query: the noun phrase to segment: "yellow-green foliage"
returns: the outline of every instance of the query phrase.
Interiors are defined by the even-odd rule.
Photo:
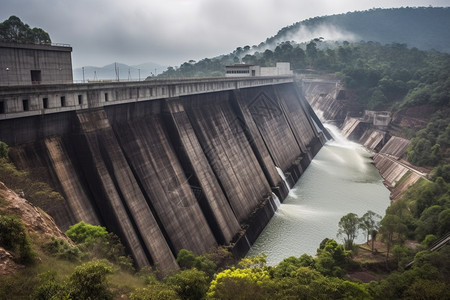
[[[214,280],[212,281],[207,295],[208,299],[269,299],[271,282],[269,274],[267,270],[262,270],[258,268],[247,268],[243,269],[237,268],[233,268],[225,270],[218,274]]]
[[[133,270],[133,263],[131,258],[126,255],[125,248],[118,237],[113,233],[108,233],[105,227],[88,224],[82,221],[74,225],[70,226],[66,233],[69,238],[71,238],[84,253],[85,259],[106,259],[118,265],[124,270]]]
[[[73,241],[78,244],[84,243],[87,244],[91,244],[100,239],[107,237],[108,233],[105,227],[88,224],[82,221],[72,226],[68,227],[70,228],[66,231],[67,236]]]

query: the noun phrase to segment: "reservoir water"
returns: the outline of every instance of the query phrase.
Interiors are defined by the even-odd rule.
[[[268,264],[273,265],[290,256],[298,257],[304,253],[314,256],[321,241],[325,238],[332,238],[343,244],[341,239],[336,237],[340,218],[350,212],[355,213],[360,217],[369,210],[373,211],[383,216],[390,202],[389,197],[389,192],[383,184],[378,171],[371,163],[370,153],[361,146],[345,139],[339,132],[337,128],[331,125],[325,125],[335,140],[330,141],[321,149],[277,211],[250,250],[247,256],[254,256],[266,253]],[[363,243],[366,239],[361,231],[355,243]]]

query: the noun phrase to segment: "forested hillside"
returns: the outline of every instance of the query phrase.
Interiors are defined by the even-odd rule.
[[[323,33],[322,37],[326,40],[334,40],[332,36],[339,32],[344,33],[356,42],[362,41],[370,41],[379,42],[384,44],[393,43],[403,43],[410,47],[415,47],[422,50],[436,50],[442,52],[450,52],[450,39],[448,39],[448,28],[450,28],[450,8],[420,7],[422,8],[403,7],[405,8],[379,9],[373,9],[366,11],[359,11],[336,15],[311,18],[283,28],[274,36],[267,39],[266,43],[277,43],[283,41],[301,41],[301,32],[315,32],[320,33],[320,27]],[[334,31],[328,30],[324,30],[328,28]]]

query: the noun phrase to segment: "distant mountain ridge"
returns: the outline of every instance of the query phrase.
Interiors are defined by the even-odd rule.
[[[275,44],[285,41],[307,42],[313,38],[322,37],[326,40],[347,40],[351,42],[368,41],[379,42],[383,44],[396,43],[407,44],[408,47],[415,47],[422,50],[435,50],[450,53],[450,7],[405,7],[403,8],[381,9],[373,9],[365,11],[350,12],[342,14],[318,17],[305,20],[283,28],[274,36],[267,39],[265,44]]]
[[[106,80],[115,80],[119,79],[121,81],[134,81],[143,80],[149,76],[155,76],[161,73],[168,68],[164,66],[154,63],[149,62],[137,65],[130,66],[122,63],[114,63],[101,67],[92,66],[88,66],[81,68],[77,68],[73,70],[73,76],[75,82],[89,81]]]

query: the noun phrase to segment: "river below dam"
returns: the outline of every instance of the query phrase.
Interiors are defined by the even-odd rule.
[[[336,127],[326,124],[325,126],[334,138],[321,149],[294,187],[292,187],[288,196],[280,206],[274,216],[253,245],[247,255],[248,257],[266,254],[268,264],[273,265],[290,256],[298,257],[304,253],[314,256],[321,241],[325,238],[332,238],[343,244],[343,239],[336,237],[340,218],[350,212],[355,213],[360,217],[369,210],[373,211],[383,216],[390,202],[388,189],[383,185],[381,176],[372,163],[371,154],[360,145],[349,141],[344,138]],[[355,243],[364,243],[365,237],[361,231]]]

